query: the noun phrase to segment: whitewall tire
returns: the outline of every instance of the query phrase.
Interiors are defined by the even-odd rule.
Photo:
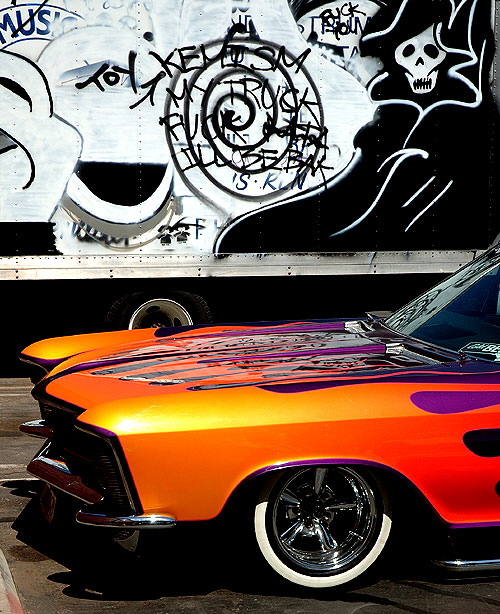
[[[329,465],[301,468],[277,476],[269,482],[263,491],[255,508],[254,523],[256,539],[260,550],[267,563],[281,576],[292,583],[311,588],[325,588],[343,586],[357,579],[371,568],[377,562],[389,539],[392,525],[390,506],[383,488],[371,472],[345,466]]]

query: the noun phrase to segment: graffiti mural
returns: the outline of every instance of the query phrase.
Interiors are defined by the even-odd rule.
[[[498,233],[495,178],[497,112],[489,81],[493,52],[490,3],[486,0],[281,0],[270,3],[263,0],[0,0],[0,228],[33,230],[38,253],[89,254],[120,253],[204,253],[453,248],[486,247]]]

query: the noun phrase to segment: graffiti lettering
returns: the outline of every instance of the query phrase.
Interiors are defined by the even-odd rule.
[[[93,84],[101,91],[106,91],[104,85],[100,82],[101,76],[105,85],[112,87],[124,82],[120,75],[126,75],[126,80],[131,86],[134,93],[138,92],[135,71],[137,53],[130,50],[128,60],[128,68],[124,68],[116,65],[111,66],[106,62],[100,65],[97,70],[84,81],[75,83],[75,89],[83,89]],[[150,82],[143,85],[144,88],[152,86]]]
[[[73,235],[82,241],[94,240],[109,247],[119,247],[124,248],[129,247],[129,239],[125,237],[116,237],[106,233],[102,232],[89,224],[82,221],[74,224],[73,229]]]
[[[231,41],[236,34],[244,32],[244,28],[239,24],[234,24],[229,31],[216,55],[211,57],[208,55],[207,48],[203,43],[198,46],[190,46],[174,49],[164,58],[157,53],[151,50],[150,55],[156,59],[169,78],[173,78],[177,72],[184,74],[198,70],[205,70],[214,63],[220,63],[220,68],[224,68],[228,65],[233,65],[236,57],[243,52],[244,46],[240,44],[231,44]]]
[[[131,105],[133,109],[147,99],[154,106],[154,94],[159,83],[167,76],[172,79],[174,75],[185,74],[195,71],[206,70],[215,63],[220,63],[220,69],[233,67],[244,63],[249,55],[253,55],[266,63],[258,66],[260,72],[270,71],[275,72],[282,66],[286,69],[295,68],[295,73],[299,72],[311,51],[307,49],[298,57],[289,56],[284,46],[276,49],[271,46],[261,46],[251,50],[245,44],[234,44],[230,42],[233,36],[242,30],[240,24],[234,24],[224,41],[221,48],[214,56],[210,57],[205,45],[177,48],[164,58],[152,50],[149,54],[156,59],[163,70],[154,77],[141,85],[141,89],[149,88],[149,92],[142,98]],[[99,80],[102,76],[108,85],[116,85],[119,81],[116,77],[108,73],[110,67],[109,63],[103,63],[94,74],[84,81],[75,84],[76,89],[82,89],[92,84],[96,85],[101,91],[105,89]],[[129,55],[129,69],[124,69],[118,66],[111,67],[114,72],[125,74],[129,76],[135,92],[137,92],[137,80],[135,76],[135,62],[136,54],[131,51]],[[187,81],[184,81],[184,89],[179,95],[169,87],[165,88],[168,94],[177,106],[179,101],[185,99],[186,93]],[[250,62],[250,69],[257,70],[257,66]]]
[[[252,19],[250,15],[246,14],[239,14],[236,22],[233,16],[232,23],[234,25],[239,24],[244,28],[245,32],[250,33],[254,27]],[[240,9],[240,11],[247,10],[249,9]],[[234,14],[234,8],[233,11]]]
[[[33,11],[32,10],[28,11],[30,12],[30,16],[29,17],[25,22],[20,25],[18,31],[14,32],[12,36],[13,36],[17,35],[19,31],[22,31],[22,27],[23,28],[31,21],[33,21],[33,18],[40,13],[40,12],[43,8],[48,2],[48,0],[43,0],[40,4],[37,9]]]
[[[180,102],[186,99],[190,100],[192,103],[192,97],[191,99],[190,91],[187,80],[183,78],[182,84],[183,82],[183,87],[182,91],[178,94],[173,90],[167,87],[167,92],[175,106],[179,108],[179,102]]]
[[[226,143],[230,143],[234,152],[230,160],[209,148],[198,143],[193,147],[185,147],[180,150],[179,154],[185,157],[187,165],[179,165],[183,172],[200,165],[205,168],[215,165],[221,168],[237,165],[242,171],[259,172],[273,168],[289,171],[293,169],[309,168],[313,176],[317,171],[331,168],[322,164],[326,158],[328,129],[324,127],[312,126],[310,122],[306,124],[300,124],[295,117],[286,124],[280,127],[273,125],[271,121],[265,122],[262,127],[262,137],[267,141],[271,136],[276,136],[289,143],[281,154],[277,149],[255,148],[250,147],[248,152],[244,147],[249,139],[249,133],[235,133],[241,142],[234,138],[230,140],[227,134],[223,137]],[[171,137],[178,139],[175,129],[179,128],[186,129],[183,116],[179,114],[171,114],[161,120],[167,127],[168,132]],[[225,116],[221,114],[220,123],[223,130],[237,130],[232,122],[242,118],[234,117],[234,111],[227,111]],[[207,115],[200,134],[210,137],[211,122],[217,120],[211,115]],[[193,134],[187,135],[185,131],[183,136],[189,136],[191,140],[197,136],[200,117],[196,114]],[[316,154],[321,150],[325,152],[324,156],[310,155],[305,156],[304,152],[312,146]],[[179,118],[177,123],[170,123],[173,117]],[[312,134],[311,130],[316,130],[318,134]]]
[[[357,35],[363,33],[363,25],[359,16],[356,16],[356,13],[366,18],[366,13],[358,10],[358,5],[354,6],[351,2],[335,9],[329,8],[319,14],[322,24],[322,33],[329,32],[333,33],[337,41],[342,37],[353,34]]]
[[[23,7],[18,9],[12,16],[6,12],[0,22],[0,44],[5,45],[8,39],[17,39],[19,35],[28,36],[38,35],[39,36],[45,36],[49,35],[52,24],[60,19],[61,14],[60,11],[55,11],[48,9],[40,10],[41,6],[35,10],[30,8],[26,9]],[[24,18],[27,10],[28,17]],[[10,31],[10,35],[6,34]],[[13,21],[14,16],[15,22]]]
[[[326,9],[321,15],[328,15],[328,18],[332,20],[340,20],[344,17],[354,18],[357,15],[366,16],[366,12],[359,10],[359,4],[354,5],[352,2],[346,2],[341,6],[334,9],[330,8]]]
[[[224,168],[226,166],[227,162],[219,157],[208,147],[196,144],[195,149],[191,148],[184,148],[180,150],[179,154],[187,159],[187,166],[180,165],[182,173],[198,166],[206,169],[214,165],[220,168]]]
[[[127,75],[127,76],[132,87],[134,93],[137,93],[137,84],[135,76],[135,71],[137,56],[137,52],[131,50],[128,55],[128,69],[126,69],[116,65],[112,67],[114,72],[121,74]],[[146,83],[144,87],[149,86]]]
[[[106,91],[104,87],[98,79],[107,72],[110,67],[109,63],[103,63],[96,72],[83,82],[76,83],[75,86],[78,89],[83,89],[93,83],[102,91]]]

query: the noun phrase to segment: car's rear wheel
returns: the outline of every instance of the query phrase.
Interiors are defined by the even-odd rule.
[[[261,552],[268,564],[280,575],[293,583],[307,587],[322,588],[342,586],[357,579],[371,568],[378,559],[388,540],[392,525],[390,507],[382,486],[371,472],[350,467],[329,465],[297,469],[271,480],[262,493],[256,506],[254,519],[257,542]]]

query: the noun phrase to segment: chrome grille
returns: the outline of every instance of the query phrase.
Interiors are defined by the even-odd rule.
[[[49,454],[53,458],[57,458],[65,463],[72,474],[79,476],[84,485],[100,493],[104,498],[102,502],[97,504],[106,514],[127,515],[134,513],[130,491],[124,477],[121,464],[115,451],[114,442],[103,436],[82,430],[75,423],[76,413],[54,405],[43,400],[39,402],[42,417],[53,430],[53,436],[50,442]]]
[[[107,514],[128,515],[133,511],[125,484],[112,446],[109,441],[99,436],[84,432],[75,428],[70,433],[66,433],[63,444],[64,445],[63,456],[66,463],[71,472],[80,476],[84,484],[102,494],[104,499],[101,505],[105,507]]]

